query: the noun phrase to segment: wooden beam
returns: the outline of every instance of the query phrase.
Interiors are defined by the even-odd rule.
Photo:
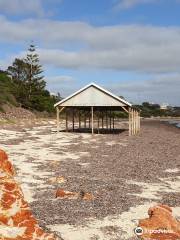
[[[92,106],[91,109],[91,114],[92,128],[92,134],[94,134],[94,110]]]
[[[60,113],[66,108],[64,107],[62,107],[59,112]]]
[[[129,111],[123,106],[121,106],[125,112],[129,113]]]

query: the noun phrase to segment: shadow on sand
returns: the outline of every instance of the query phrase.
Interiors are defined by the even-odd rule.
[[[101,129],[97,130],[99,129],[94,129],[94,134],[120,134],[126,131],[129,131],[126,129]],[[66,131],[67,130],[60,130],[60,132],[67,132],[74,133],[72,132],[81,133],[90,133],[92,132],[91,128],[80,128],[78,129],[70,129]]]

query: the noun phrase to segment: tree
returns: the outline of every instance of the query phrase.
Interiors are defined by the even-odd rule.
[[[37,95],[41,92],[45,90],[46,83],[44,80],[44,76],[42,76],[43,71],[42,69],[42,65],[40,65],[38,53],[37,55],[35,47],[33,44],[31,44],[28,50],[28,52],[26,57],[24,60],[26,64],[27,72],[27,85],[26,83],[27,89],[27,93],[29,101],[31,101],[33,97]]]
[[[23,102],[25,105],[27,101],[27,97],[26,90],[27,92],[26,86],[27,74],[26,63],[21,59],[16,58],[13,63],[11,67],[10,65],[7,70],[8,75],[10,75],[14,84],[14,93],[18,102]]]
[[[8,76],[6,72],[1,70],[0,73],[0,111],[1,111],[4,109],[2,108],[3,104],[9,103],[13,105],[17,106],[18,104],[15,97],[14,98],[13,92],[14,94],[15,85],[12,81],[12,79]]]
[[[124,100],[125,100],[124,96],[119,96],[119,98],[123,99]]]
[[[36,51],[35,46],[31,44],[28,50],[27,56],[23,59],[18,59],[16,58],[12,65],[13,66],[9,66],[7,71],[9,75],[11,75],[12,82],[13,82],[15,86],[14,89],[14,95],[18,102],[19,103],[24,107],[32,110],[52,112],[54,111],[54,106],[53,106],[56,101],[56,97],[51,96],[49,92],[46,88],[45,89],[46,83],[42,74],[43,73],[42,66],[40,65],[38,53],[37,55]]]

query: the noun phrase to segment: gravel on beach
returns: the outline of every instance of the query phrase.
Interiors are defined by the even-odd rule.
[[[149,202],[159,202],[174,207],[180,207],[180,188],[178,189],[177,181],[180,175],[180,129],[174,127],[159,121],[151,120],[144,120],[142,123],[141,133],[136,136],[129,137],[127,129],[119,134],[96,134],[87,138],[78,133],[76,138],[72,139],[71,143],[63,147],[54,147],[55,152],[59,157],[65,150],[69,154],[83,154],[77,159],[67,158],[50,165],[48,161],[38,162],[37,170],[41,172],[50,172],[52,176],[63,176],[67,181],[61,184],[55,183],[49,183],[48,177],[43,179],[48,189],[41,188],[36,184],[35,200],[30,203],[32,210],[42,226],[57,224],[84,225],[88,224],[88,219],[103,219],[108,216],[115,216],[124,212],[128,212],[129,208],[137,206]],[[58,188],[78,192],[82,191],[92,193],[95,197],[94,201],[68,200],[55,198],[55,190]],[[25,140],[24,134],[16,144]],[[50,128],[46,131],[40,133],[43,134],[50,134]],[[48,142],[44,147],[49,148],[52,144]],[[4,144],[5,139],[0,139],[0,143]],[[33,134],[34,142],[38,136]],[[29,157],[28,162],[35,161]],[[33,137],[27,134],[27,139]],[[73,133],[64,133],[68,135]]]

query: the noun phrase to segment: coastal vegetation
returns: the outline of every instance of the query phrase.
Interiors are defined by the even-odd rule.
[[[141,112],[141,116],[144,117],[180,117],[180,107],[167,107],[167,109],[161,109],[161,106],[158,104],[154,104],[147,102],[143,102],[142,105],[136,105],[136,106]]]
[[[12,64],[12,65],[8,67],[6,71],[0,71],[0,106],[3,111],[2,104],[9,104],[13,106],[20,106],[27,109],[34,111],[34,110],[42,112],[44,111],[50,113],[54,111],[54,106],[53,108],[54,103],[60,99],[59,93],[57,96],[51,95],[49,91],[46,88],[46,83],[43,75],[43,71],[42,66],[40,63],[38,54],[36,52],[35,46],[31,44],[28,50],[26,57],[22,59],[16,58]]]

